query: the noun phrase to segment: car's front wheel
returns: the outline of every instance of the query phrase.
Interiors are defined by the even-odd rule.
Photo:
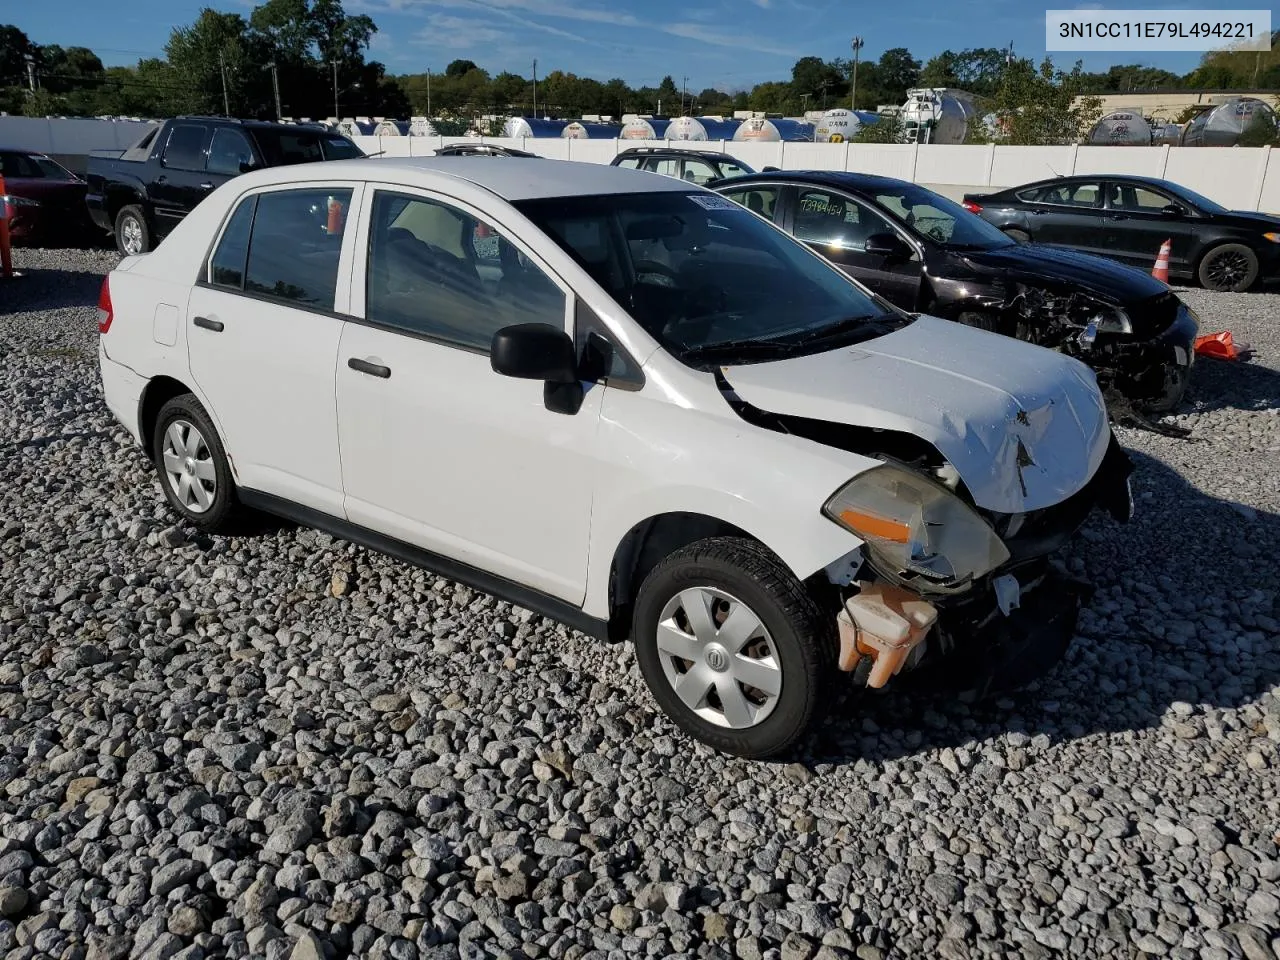
[[[1198,274],[1201,285],[1207,289],[1216,291],[1239,292],[1249,289],[1257,279],[1259,271],[1259,261],[1253,250],[1242,244],[1224,244],[1210,250],[1201,261]]]
[[[214,532],[228,529],[238,519],[242,509],[237,498],[230,465],[220,439],[207,413],[193,394],[183,394],[166,402],[161,409],[152,436],[153,457],[162,488],[170,505],[184,520],[206,531]]]
[[[752,758],[772,757],[788,749],[805,733],[818,711],[826,671],[837,670],[837,645],[834,614],[824,614],[809,593],[776,556],[756,542],[738,538],[716,538],[698,541],[676,552],[652,570],[641,587],[634,612],[633,635],[640,670],[662,709],[688,734],[721,751]]]

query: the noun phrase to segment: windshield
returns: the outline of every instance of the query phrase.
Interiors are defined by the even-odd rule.
[[[67,180],[73,180],[77,179],[75,175],[61,165],[44,155],[32,154],[31,158],[40,170],[43,177],[48,179]]]
[[[850,342],[886,332],[884,321],[908,323],[806,247],[727,198],[708,193],[652,192],[648,193],[539,199],[514,204],[574,258],[643,328],[675,356],[691,364],[711,359],[732,361],[791,355],[809,345],[836,346],[826,341],[828,334]]]
[[[1183,186],[1161,179],[1160,184],[1164,189],[1205,213],[1219,214],[1229,212],[1227,208]]]
[[[257,128],[253,132],[268,166],[278,166],[317,161],[358,158],[364,155],[352,141],[340,135],[302,129],[296,130],[283,130],[271,128]]]
[[[920,237],[950,249],[991,249],[1008,246],[1015,243],[996,227],[947,198],[913,184],[902,183],[873,189],[870,194],[878,204]]]

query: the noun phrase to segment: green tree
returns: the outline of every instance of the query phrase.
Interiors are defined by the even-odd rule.
[[[175,96],[169,101],[177,106],[177,112],[223,113],[224,108],[222,88],[224,69],[232,115],[259,114],[265,99],[261,76],[263,72],[246,37],[248,25],[240,15],[220,12],[205,7],[192,25],[173,29],[165,50],[167,64],[182,83],[174,84]]]
[[[478,69],[477,65],[471,60],[459,59],[455,59],[446,66],[445,75],[449,77],[461,77],[470,72]]]
[[[839,62],[827,62],[816,56],[808,56],[800,59],[792,66],[791,87],[791,95],[797,104],[801,103],[801,98],[807,95],[814,108],[820,105],[824,96],[836,95],[848,89],[848,77]]]
[[[674,116],[679,109],[680,99],[680,92],[671,76],[667,75],[663,77],[656,91],[656,98],[662,103],[662,112],[668,116]]]
[[[993,99],[998,128],[995,140],[1001,143],[1031,145],[1069,144],[1079,142],[1101,116],[1101,99],[1085,93],[1083,73],[1079,62],[1069,73],[1056,69],[1047,56],[1037,68],[1029,59],[1019,59],[1007,65]]]
[[[921,71],[921,61],[912,57],[908,49],[902,46],[884,51],[877,62],[878,97],[877,102],[901,104],[905,102],[907,90],[917,86]]]

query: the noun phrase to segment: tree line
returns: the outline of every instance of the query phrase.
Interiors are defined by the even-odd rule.
[[[372,116],[452,118],[461,130],[484,114],[530,114],[536,101],[533,78],[506,71],[494,75],[469,59],[453,60],[442,73],[388,74],[385,65],[367,57],[377,26],[369,16],[347,14],[340,0],[265,0],[246,16],[203,8],[192,24],[174,28],[161,57],[141,59],[133,66],[106,67],[90,48],[35,44],[15,25],[0,26],[0,110],[31,115],[115,115],[160,117],[183,113],[225,113],[242,117],[276,117]],[[536,80],[538,113],[571,118],[587,114],[723,114],[745,109],[783,115],[852,104],[861,110],[902,103],[910,86],[955,87],[970,91],[1002,119],[1001,135],[1039,142],[1085,123],[1093,112],[1078,100],[1093,94],[1167,88],[1280,89],[1280,30],[1276,47],[1265,52],[1214,51],[1186,75],[1138,65],[1119,65],[1099,73],[1057,69],[1048,59],[1038,64],[1000,48],[945,50],[923,63],[902,46],[858,64],[855,93],[851,60],[805,56],[794,63],[789,78],[760,82],[749,90],[681,90],[669,75],[656,86],[633,87],[619,77],[603,81],[557,69]],[[890,136],[891,123],[865,136]]]

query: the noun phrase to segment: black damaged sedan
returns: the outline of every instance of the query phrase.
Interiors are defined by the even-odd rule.
[[[1052,247],[1017,242],[955,202],[915,184],[885,177],[830,171],[787,171],[733,178],[713,185],[716,191],[758,213],[815,249],[870,289],[906,311],[923,313],[1006,334],[1067,353],[1092,366],[1105,393],[1156,414],[1175,408],[1186,391],[1199,319],[1165,284],[1140,271],[1105,258]]]

